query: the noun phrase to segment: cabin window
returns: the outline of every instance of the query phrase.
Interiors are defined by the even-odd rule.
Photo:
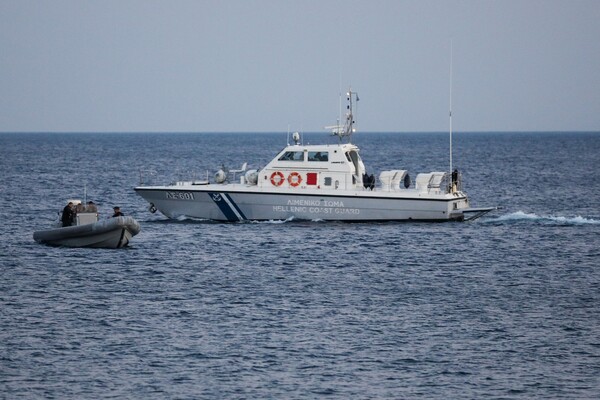
[[[287,151],[278,159],[281,161],[304,161],[304,152],[302,151]]]
[[[324,180],[324,185],[327,186],[331,186],[332,184],[332,178],[330,177],[325,177]]]
[[[318,152],[310,151],[312,152],[308,152],[308,160],[309,162],[314,161],[328,162],[328,152]]]

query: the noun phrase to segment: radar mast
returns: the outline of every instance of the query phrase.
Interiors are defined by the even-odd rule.
[[[355,123],[354,118],[353,108],[354,102],[358,102],[359,100],[358,94],[350,89],[346,92],[347,109],[343,126],[339,120],[337,125],[329,126],[325,127],[326,129],[330,129],[332,136],[338,136],[340,143],[344,137],[347,137],[349,143],[351,140],[351,135],[355,132],[354,123]]]

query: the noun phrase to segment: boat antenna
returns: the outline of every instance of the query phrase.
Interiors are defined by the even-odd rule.
[[[336,119],[336,123],[334,126],[335,130],[332,130],[332,134],[335,135],[336,129],[338,133],[342,128],[341,124],[342,118],[342,93],[340,88],[339,97],[339,101],[338,99],[339,105],[339,109],[338,118]]]
[[[339,109],[338,118],[336,122],[336,126],[340,126],[342,118],[342,82],[341,73],[340,75],[339,89],[338,98],[338,103]]]
[[[453,171],[453,161],[452,138],[452,92],[453,70],[453,43],[451,38],[450,44],[450,48],[451,52],[450,56],[450,75],[449,106],[449,155],[450,173],[454,172]]]

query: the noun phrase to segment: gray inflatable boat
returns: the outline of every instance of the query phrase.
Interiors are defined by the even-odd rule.
[[[33,234],[33,238],[36,242],[55,246],[78,247],[109,248],[119,248],[127,246],[132,237],[139,233],[141,228],[139,224],[133,217],[127,216],[123,216],[99,220],[97,213],[78,213],[76,218],[75,225],[66,227],[56,227],[52,229],[36,231]]]

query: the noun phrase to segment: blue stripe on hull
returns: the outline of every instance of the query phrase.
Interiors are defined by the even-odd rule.
[[[225,217],[229,221],[242,221],[247,219],[244,214],[229,195],[225,193],[211,192],[207,192],[207,193],[219,208]]]
[[[223,193],[222,194],[229,202],[234,209],[239,219],[240,217],[241,219],[242,220],[247,220],[247,219],[243,212],[233,200],[229,194]]]

